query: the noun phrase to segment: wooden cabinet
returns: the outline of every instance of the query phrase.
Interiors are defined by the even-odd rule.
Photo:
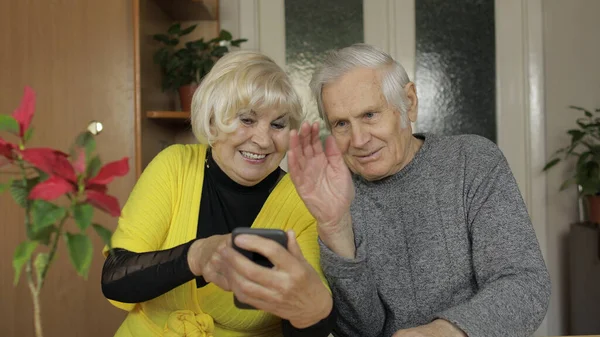
[[[135,169],[137,177],[155,155],[167,146],[176,143],[186,143],[195,142],[189,122],[189,113],[180,111],[177,93],[169,93],[161,91],[161,74],[159,66],[153,62],[153,53],[161,46],[151,37],[156,33],[165,33],[170,25],[175,22],[181,22],[183,26],[196,24],[197,28],[186,38],[191,39],[197,39],[201,37],[208,39],[218,36],[220,30],[219,19],[219,5],[217,0],[133,0],[134,54],[135,110],[135,140],[136,162]]]

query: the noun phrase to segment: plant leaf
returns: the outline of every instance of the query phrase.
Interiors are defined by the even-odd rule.
[[[581,107],[570,105],[569,108],[576,110],[583,111],[587,117],[592,117],[592,113],[588,110],[582,107]]]
[[[224,54],[228,52],[228,48],[224,46],[220,46],[216,48],[211,52],[211,56],[212,55],[218,58],[222,57]]]
[[[102,163],[99,157],[100,156],[94,156],[90,161],[88,164],[86,175],[88,177],[95,177],[99,172],[102,166]]]
[[[93,153],[96,149],[96,141],[93,134],[89,131],[85,131],[80,133],[76,139],[75,143],[77,146],[85,149],[85,153],[87,158],[91,158]]]
[[[48,245],[50,243],[51,235],[57,231],[57,227],[53,226],[55,225],[51,225],[39,230],[34,232],[31,228],[31,226],[30,225],[27,229],[27,236],[30,240],[35,241],[44,245]]]
[[[232,34],[226,30],[221,30],[220,33],[219,38],[222,40],[230,41],[232,38]]]
[[[48,179],[49,177],[49,175],[43,171],[37,168],[34,168],[38,175],[39,182],[42,182]]]
[[[43,229],[56,223],[66,215],[66,209],[62,207],[57,206],[53,204],[43,200],[34,200],[32,207],[32,221],[33,219],[32,228],[33,232],[37,232]]]
[[[231,43],[232,46],[238,47],[242,44],[241,43],[249,41],[246,39],[235,39],[237,40],[232,40]]]
[[[542,170],[542,171],[546,171],[553,167],[554,166],[559,162],[562,160],[559,158],[555,158],[546,164]]]
[[[33,200],[40,199],[48,201],[54,200],[66,194],[71,192],[75,192],[75,188],[72,184],[65,180],[57,176],[52,176],[47,180],[38,184],[33,188],[29,194],[28,198]]]
[[[32,138],[34,132],[34,128],[32,127],[30,127],[25,133],[23,138],[23,142],[26,143]]]
[[[108,247],[112,250],[112,244],[111,242],[112,232],[104,227],[98,224],[93,224],[92,226],[98,235]]]
[[[170,37],[168,35],[162,34],[156,34],[154,35],[153,36],[154,40],[161,42],[165,44],[168,44]]]
[[[19,132],[19,125],[17,121],[14,117],[8,115],[0,114],[0,131],[7,131],[16,134],[20,133]]]
[[[179,36],[183,36],[188,34],[192,32],[196,27],[198,25],[192,25],[179,32]]]
[[[173,35],[177,35],[180,33],[181,29],[181,24],[179,23],[175,23],[169,27],[168,32],[169,34]]]
[[[11,185],[10,190],[11,195],[17,204],[22,207],[26,209],[28,201],[28,196],[32,188],[39,182],[39,178],[34,178],[29,179],[24,183],[22,179],[17,180],[13,180]]]
[[[18,123],[19,127],[19,136],[22,138],[29,127],[33,117],[35,109],[36,99],[34,91],[30,87],[26,86],[24,89],[24,94],[21,101],[20,106],[14,111],[12,115]]]
[[[64,235],[66,242],[70,259],[78,274],[85,279],[87,279],[88,272],[90,267],[93,255],[93,246],[89,237],[84,234],[72,234],[67,231]]]
[[[13,267],[15,271],[14,285],[17,285],[19,280],[22,268],[25,263],[30,260],[31,256],[38,244],[37,242],[33,241],[25,241],[18,245],[14,252],[13,259]]]
[[[91,203],[95,207],[103,211],[108,213],[114,217],[120,216],[121,212],[120,206],[118,201],[115,197],[108,195],[104,193],[93,190],[87,190],[86,193],[87,198],[87,202]]]
[[[39,169],[51,175],[57,175],[72,182],[76,182],[77,178],[73,167],[68,159],[68,155],[60,151],[49,148],[29,148],[20,152],[24,160],[30,163]]]
[[[582,139],[586,134],[586,133],[579,130],[569,130],[567,133],[571,135],[572,137],[571,143],[575,143]]]
[[[73,211],[75,220],[77,225],[82,232],[86,230],[90,225],[93,217],[93,213],[94,209],[92,205],[88,204],[76,204]]]
[[[128,157],[125,157],[120,160],[108,163],[102,167],[97,175],[92,178],[88,180],[88,184],[96,184],[105,185],[109,183],[116,177],[120,177],[126,175],[129,171]]]

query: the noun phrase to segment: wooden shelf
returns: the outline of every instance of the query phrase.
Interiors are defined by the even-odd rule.
[[[182,121],[189,120],[190,118],[190,112],[178,111],[147,111],[146,113],[146,117],[150,119],[174,120],[178,120]]]
[[[154,0],[165,13],[175,21],[212,21],[217,20],[216,4],[216,0]]]

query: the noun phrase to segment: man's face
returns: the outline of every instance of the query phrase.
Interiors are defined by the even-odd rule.
[[[332,133],[348,167],[355,173],[359,174],[367,180],[378,180],[396,173],[406,166],[413,158],[420,145],[418,141],[412,135],[412,129],[409,122],[404,128],[401,124],[401,112],[387,103],[382,91],[380,74],[378,70],[366,68],[358,68],[351,71],[334,82],[324,86],[322,93],[324,110],[330,124]],[[410,83],[404,88],[409,99],[408,118],[412,123],[416,120],[416,111],[417,101],[414,85]]]

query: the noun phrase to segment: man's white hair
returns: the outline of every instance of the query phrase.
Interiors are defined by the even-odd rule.
[[[324,120],[327,127],[330,128],[329,122],[323,107],[322,90],[324,86],[335,81],[351,71],[358,68],[367,68],[380,70],[382,91],[387,103],[397,109],[401,115],[401,123],[403,128],[407,126],[408,121],[407,110],[410,104],[404,88],[410,81],[410,80],[403,66],[392,58],[390,55],[368,44],[360,43],[337,50],[332,51],[327,54],[321,66],[315,72],[310,83],[311,90],[316,100],[320,117]]]

